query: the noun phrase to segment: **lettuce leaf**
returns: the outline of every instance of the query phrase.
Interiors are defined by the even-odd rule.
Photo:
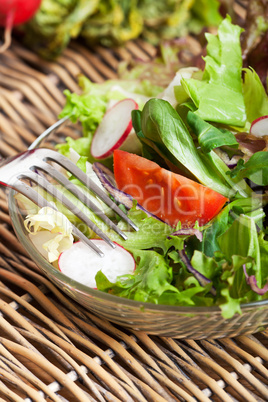
[[[230,260],[237,255],[247,258],[247,257],[251,257],[253,260],[249,267],[249,275],[256,275],[257,283],[261,287],[262,279],[260,251],[258,236],[256,225],[253,219],[245,215],[241,214],[233,223],[227,231],[218,238],[219,245],[221,250],[226,256]],[[241,289],[242,285],[242,281],[246,286],[246,279],[243,272],[243,268],[241,265],[240,270],[236,276],[233,286],[232,293],[241,293],[237,289]],[[237,242],[233,240],[237,238]]]
[[[185,89],[195,104],[197,108],[196,114],[203,119],[214,122],[243,127],[246,121],[246,114],[244,101],[242,91],[242,80],[241,76],[242,70],[242,58],[240,42],[240,36],[242,29],[238,26],[232,24],[229,16],[220,24],[217,36],[207,33],[206,36],[208,42],[207,47],[207,55],[204,59],[206,63],[204,73],[202,80],[188,79],[183,79],[182,83]]]
[[[243,159],[239,160],[236,167],[232,171],[227,173],[233,178],[235,177],[241,180],[247,178],[257,185],[266,186],[268,185],[268,158],[267,151],[261,151],[253,154],[245,164]]]
[[[103,281],[103,276],[99,272],[96,277],[96,281],[98,289],[105,290],[113,289],[112,293],[115,294],[132,299],[147,302],[158,303],[159,297],[167,290],[175,292],[179,292],[171,283],[173,276],[172,269],[168,264],[165,258],[155,251],[149,250],[133,250],[132,252],[134,257],[138,264],[134,275],[122,276],[120,277],[114,286],[106,281]]]
[[[243,90],[246,109],[247,119],[250,123],[256,119],[262,116],[268,115],[268,97],[260,79],[257,73],[251,68],[244,68],[243,86]]]
[[[186,273],[182,274],[180,279],[183,283],[183,287],[179,287],[173,277],[173,270],[165,257],[153,250],[132,250],[133,256],[138,263],[135,271],[133,275],[123,276],[119,277],[115,284],[110,283],[104,275],[100,272],[97,273],[96,278],[98,289],[123,297],[125,297],[143,302],[149,302],[157,304],[164,304],[175,305],[192,306],[198,304],[195,298],[197,294],[202,295],[207,293],[206,289],[199,285],[197,281],[193,276]],[[204,297],[200,297],[200,304],[204,305],[211,304],[211,300],[208,303]]]
[[[198,141],[201,148],[204,152],[208,153],[214,149],[223,146],[230,146],[238,148],[238,143],[234,135],[229,130],[223,129],[219,129],[210,124],[206,122],[193,112],[189,111],[187,115],[187,121],[189,125],[193,131],[198,137]]]

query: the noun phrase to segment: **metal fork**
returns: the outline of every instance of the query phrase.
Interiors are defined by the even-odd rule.
[[[65,169],[74,176],[124,220],[135,230],[138,230],[137,226],[133,223],[121,209],[111,200],[107,194],[80,169],[66,157],[55,151],[43,148],[39,148],[26,151],[14,157],[9,158],[0,164],[0,185],[11,188],[25,196],[40,207],[52,207],[54,206],[33,188],[24,181],[29,180],[42,188],[48,193],[58,200],[77,216],[83,222],[101,238],[107,242],[112,247],[116,246],[103,231],[97,226],[80,210],[59,190],[44,176],[46,175],[54,179],[79,199],[85,205],[97,215],[113,230],[120,235],[123,239],[127,238],[126,234],[120,230],[116,224],[112,221],[93,203],[91,199],[75,185],[68,180],[68,178],[48,162],[53,162]],[[72,233],[101,256],[105,254],[93,243],[76,227],[72,225]],[[50,128],[50,132],[60,125],[59,122],[55,128]],[[39,171],[46,174],[38,174]]]

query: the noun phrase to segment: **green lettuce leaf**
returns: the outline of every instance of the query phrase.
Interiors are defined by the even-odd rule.
[[[56,149],[62,154],[67,157],[71,156],[70,155],[70,149],[72,149],[78,153],[81,157],[85,157],[89,160],[91,159],[90,156],[90,149],[92,137],[82,137],[75,140],[74,139],[70,137],[66,137],[65,141],[67,142],[60,144],[56,144]]]
[[[244,68],[243,90],[246,109],[247,119],[250,123],[256,119],[262,116],[268,115],[268,97],[260,79],[257,73],[253,69],[249,68]]]
[[[94,95],[90,93],[86,93],[81,95],[75,93],[71,93],[68,89],[63,92],[66,97],[66,103],[63,110],[59,116],[61,118],[68,116],[73,123],[77,123],[78,118],[81,122],[85,133],[94,133],[98,125],[102,119],[106,109],[106,100],[104,96]]]
[[[222,18],[219,12],[219,5],[220,7],[219,1],[215,0],[209,0],[211,1],[203,0],[195,0],[192,9],[192,18],[189,23],[193,30],[193,31],[197,31],[198,26],[199,30],[203,23],[206,26],[218,26],[222,20]]]
[[[196,114],[205,120],[241,127],[245,126],[246,118],[246,114],[244,101],[242,91],[242,80],[241,76],[242,70],[242,62],[240,40],[241,28],[231,23],[230,17],[228,17],[220,24],[217,36],[207,33],[206,36],[208,42],[207,47],[207,55],[204,59],[206,64],[202,80],[188,79],[183,79],[182,82],[187,92],[196,105],[197,109]]]
[[[250,257],[254,260],[248,270],[250,275],[255,275],[256,277],[258,286],[261,286],[262,278],[261,268],[260,251],[257,229],[254,220],[247,216],[241,214],[233,223],[227,231],[218,238],[220,249],[226,256],[230,260],[237,255],[244,257]],[[241,279],[245,286],[247,286],[242,266],[239,273],[237,276],[237,284],[234,283],[234,287],[233,292],[235,292],[235,287],[241,286]],[[237,242],[233,240],[237,238]]]
[[[210,124],[206,122],[193,112],[189,111],[187,115],[187,121],[190,127],[193,131],[198,137],[198,141],[203,151],[207,153],[216,148],[223,146],[227,146],[238,147],[238,143],[234,135],[229,130],[223,129],[219,129]]]
[[[227,173],[233,178],[235,177],[241,179],[247,178],[258,185],[264,186],[268,186],[268,158],[267,151],[260,151],[252,155],[246,163],[245,163],[243,159],[239,160],[236,167],[232,171]]]
[[[211,305],[212,302],[210,298],[207,299],[203,296],[208,292],[204,288],[200,286],[194,277],[185,272],[180,272],[180,279],[173,280],[173,270],[166,258],[155,251],[151,250],[131,250],[134,257],[137,262],[137,266],[133,275],[122,276],[118,278],[115,284],[110,283],[104,275],[100,272],[97,273],[96,278],[98,289],[123,297],[125,297],[143,302],[151,302],[157,304],[180,305],[186,306],[201,305]],[[184,286],[178,286],[179,283]],[[198,299],[196,295],[200,295]]]
[[[211,257],[218,251],[220,250],[220,246],[218,240],[220,236],[227,231],[237,217],[241,214],[248,216],[254,220],[255,224],[258,224],[258,216],[261,215],[261,219],[263,218],[262,201],[257,197],[249,197],[245,198],[237,199],[229,203],[210,223],[204,230],[203,233],[202,250],[206,256]],[[256,219],[253,218],[256,214]]]

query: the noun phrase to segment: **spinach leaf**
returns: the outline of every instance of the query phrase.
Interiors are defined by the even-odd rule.
[[[210,124],[206,122],[201,118],[193,112],[189,111],[187,115],[187,121],[190,127],[193,131],[198,137],[199,144],[204,152],[208,153],[215,148],[228,145],[226,146],[238,147],[238,143],[234,135],[229,131],[225,129],[219,129]]]
[[[222,176],[214,165],[210,157],[203,154],[197,149],[191,136],[179,115],[169,103],[160,99],[150,99],[145,105],[141,115],[141,124],[143,136],[157,147],[154,149],[159,149],[174,165],[198,179],[203,184],[226,196],[230,195],[230,188],[226,182],[225,178]]]

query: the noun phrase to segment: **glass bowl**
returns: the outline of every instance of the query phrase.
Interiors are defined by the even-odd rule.
[[[15,198],[15,193],[12,189],[9,194],[9,210],[14,229],[18,238],[36,264],[49,279],[64,292],[78,303],[97,315],[124,327],[142,331],[154,335],[178,338],[199,339],[229,337],[253,333],[263,330],[268,324],[268,300],[260,301],[241,305],[242,315],[237,314],[230,319],[223,319],[220,308],[214,307],[187,307],[159,305],[122,298],[87,287],[66,276],[47,261],[35,248],[26,233],[23,222],[23,217]],[[63,142],[66,136],[76,137],[80,135],[80,128],[71,124],[71,126],[59,129],[57,133],[50,133],[51,129],[30,147],[46,147],[53,148],[56,143]]]

